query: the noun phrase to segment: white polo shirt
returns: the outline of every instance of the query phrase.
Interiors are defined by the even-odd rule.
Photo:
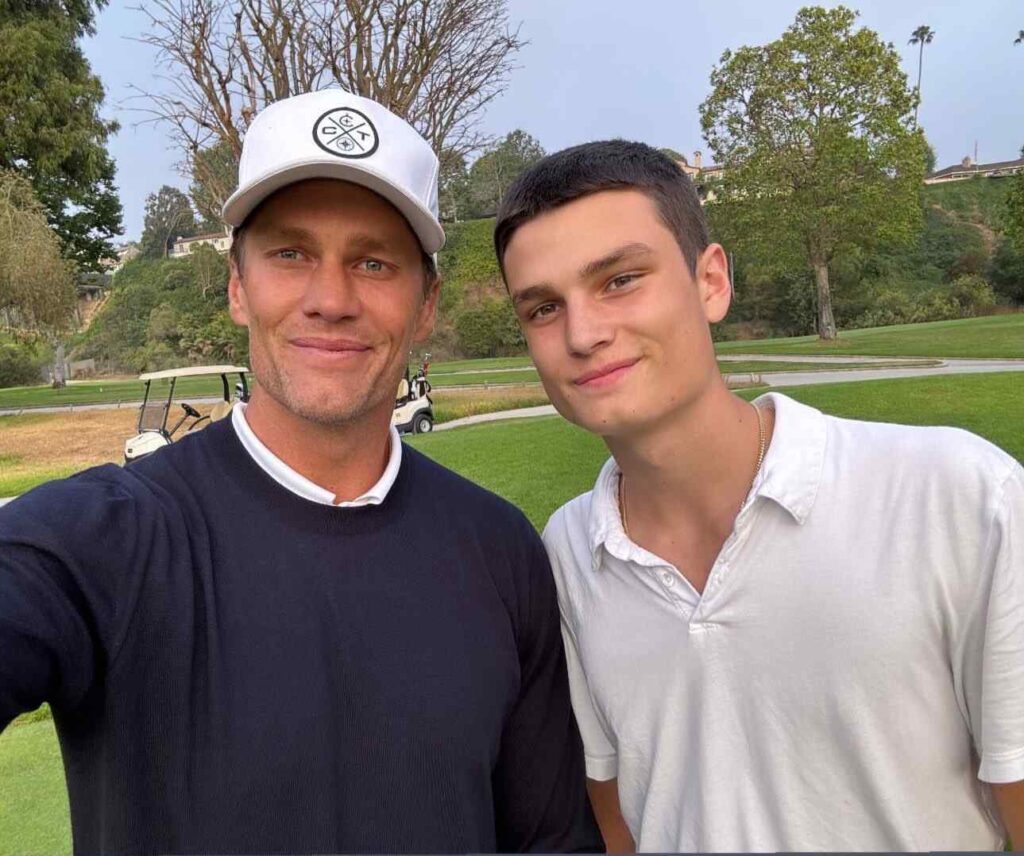
[[[401,465],[402,455],[402,441],[393,425],[390,430],[391,438],[389,460],[380,479],[362,495],[350,501],[336,502],[336,495],[303,476],[270,451],[259,439],[248,424],[244,414],[246,406],[245,402],[238,402],[233,406],[231,415],[233,427],[242,445],[257,464],[274,480],[293,493],[313,502],[343,508],[349,508],[382,504],[396,479]]]
[[[617,777],[623,814],[641,851],[1000,850],[1005,840],[987,784],[1024,780],[1024,471],[1011,457],[974,435],[955,429],[906,427],[833,418],[774,393],[757,402],[776,410],[775,433],[759,475],[700,596],[674,567],[631,542],[624,533],[616,504],[617,466],[610,459],[593,489],[555,512],[544,533],[558,585],[573,702],[585,745],[588,775],[601,781]]]

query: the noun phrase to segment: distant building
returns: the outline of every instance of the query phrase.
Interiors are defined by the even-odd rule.
[[[110,273],[116,272],[128,262],[135,258],[139,255],[140,250],[137,244],[133,242],[115,247],[116,260],[106,259],[101,260],[100,264],[103,269]]]
[[[983,164],[975,164],[969,156],[964,158],[960,164],[944,168],[928,175],[924,180],[924,184],[933,184],[964,180],[976,177],[993,178],[1001,178],[1024,172],[1024,157],[1015,160]]]
[[[182,238],[175,241],[168,255],[173,258],[180,258],[190,255],[196,247],[203,245],[212,246],[218,253],[225,254],[229,251],[232,241],[232,237],[221,232],[214,232],[187,238]]]
[[[702,201],[715,198],[713,194],[708,192],[707,182],[714,179],[721,178],[724,173],[724,167],[717,165],[704,166],[702,162],[702,152],[698,150],[693,153],[693,161],[692,165],[685,156],[681,155],[675,161],[683,172],[690,177]]]

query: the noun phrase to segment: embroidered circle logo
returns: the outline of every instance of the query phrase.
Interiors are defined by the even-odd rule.
[[[362,158],[372,155],[378,147],[379,139],[375,127],[366,116],[357,110],[348,107],[334,109],[323,114],[316,122],[313,129],[314,140],[321,149],[335,156],[346,158]]]

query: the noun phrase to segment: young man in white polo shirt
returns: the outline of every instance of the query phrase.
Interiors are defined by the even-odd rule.
[[[547,157],[516,182],[499,210],[494,242],[513,302],[546,390],[562,416],[603,437],[612,454],[593,490],[557,510],[544,533],[558,583],[575,711],[583,735],[592,797],[610,850],[674,851],[951,850],[1002,849],[1007,834],[1024,846],[1024,473],[1018,463],[986,441],[959,430],[876,424],[833,418],[775,393],[749,403],[729,392],[717,368],[708,325],[725,317],[731,296],[723,248],[710,242],[694,187],[670,160],[645,145],[618,141],[584,145]]]

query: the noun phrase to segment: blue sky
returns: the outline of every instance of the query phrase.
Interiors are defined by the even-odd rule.
[[[708,76],[724,49],[769,42],[791,23],[801,2],[721,0],[713,4],[673,0],[509,0],[511,19],[522,23],[521,35],[531,42],[520,53],[506,93],[490,106],[483,123],[484,131],[498,136],[518,127],[534,135],[548,151],[592,139],[619,137],[638,139],[686,153],[707,148],[700,133],[698,106],[708,93]],[[940,168],[978,150],[979,161],[1017,158],[1024,143],[1024,46],[1013,46],[1013,38],[1024,26],[1024,3],[1019,0],[916,0],[862,0],[850,4],[861,11],[861,22],[897,46],[912,84],[916,78],[917,48],[906,44],[915,26],[927,23],[937,34],[925,51],[920,120],[937,152]],[[108,90],[104,115],[118,119],[123,127],[109,145],[117,166],[127,239],[140,237],[146,196],[165,183],[188,189],[176,166],[180,158],[162,127],[142,123],[130,85],[151,89],[160,87],[153,49],[132,39],[141,34],[147,19],[120,0],[113,0],[98,18],[96,35],[85,42],[86,55]]]

